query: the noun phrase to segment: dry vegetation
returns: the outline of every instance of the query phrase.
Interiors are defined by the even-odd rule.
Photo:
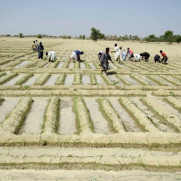
[[[100,69],[97,54],[100,50],[104,50],[107,46],[114,48],[114,42],[99,41],[95,42],[84,40],[80,40],[42,39],[46,51],[52,50],[56,51],[59,59],[54,63],[49,63],[45,60],[41,60],[37,61],[37,54],[32,52],[31,47],[33,39],[29,38],[24,39],[14,38],[0,38],[0,123],[0,168],[3,169],[66,169],[121,170],[139,170],[171,172],[181,171],[181,73],[181,61],[180,52],[181,46],[177,44],[170,45],[161,43],[157,44],[153,43],[118,42],[124,48],[130,47],[136,53],[140,53],[146,51],[150,52],[151,57],[149,62],[130,62],[126,61],[124,65],[120,65],[116,62],[110,65],[111,69],[109,75],[100,74]],[[169,56],[168,65],[158,64],[154,64],[153,59],[154,55],[158,53],[161,48]],[[81,58],[86,62],[72,62],[68,63],[70,52],[77,49],[82,50],[86,53]]]

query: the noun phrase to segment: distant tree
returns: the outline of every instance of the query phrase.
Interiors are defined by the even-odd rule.
[[[166,42],[170,42],[170,43],[174,41],[174,39],[173,32],[169,30],[168,31],[167,30],[163,36],[164,41]]]
[[[67,36],[65,35],[62,36],[63,39],[67,39]]]
[[[132,40],[133,38],[133,36],[131,35],[129,35],[129,40]]]
[[[86,36],[84,35],[82,35],[82,39],[85,40]]]
[[[72,39],[72,37],[71,36],[67,36],[67,39]]]
[[[19,33],[19,37],[21,38],[25,37],[23,35],[23,33]]]
[[[155,42],[159,39],[153,34],[149,35],[149,36],[144,38],[145,41],[154,42]]]
[[[8,34],[5,36],[9,37],[12,35]]]
[[[136,35],[134,35],[133,38],[134,40],[139,41],[141,39]]]
[[[98,39],[102,39],[106,36],[105,35],[99,32],[101,31],[95,28],[91,28],[91,32],[90,39],[95,40],[93,41],[97,41]]]
[[[175,35],[175,40],[178,44],[179,43],[181,42],[181,36],[179,35]]]
[[[124,38],[126,40],[128,40],[128,35],[125,35]]]
[[[105,38],[105,35],[101,33],[99,35],[99,39],[101,39],[101,40]]]
[[[37,38],[42,38],[42,36],[43,35],[39,34],[38,33]]]

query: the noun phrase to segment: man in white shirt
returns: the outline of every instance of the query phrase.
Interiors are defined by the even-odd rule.
[[[122,51],[122,47],[118,47],[116,43],[115,46],[115,51],[112,51],[112,53],[115,52],[115,60],[122,64],[123,64],[121,53]]]
[[[57,58],[57,56],[55,52],[53,51],[49,51],[51,52],[46,52],[46,54],[48,57],[49,62],[55,62]]]

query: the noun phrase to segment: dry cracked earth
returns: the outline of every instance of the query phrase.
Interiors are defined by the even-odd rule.
[[[46,60],[37,60],[37,53],[32,53],[31,46],[33,39],[0,38],[0,145],[0,180],[88,180],[92,181],[101,180],[181,180],[181,64],[179,54],[180,45],[150,44],[128,42],[119,42],[124,47],[132,46],[139,53],[147,47],[152,55],[149,62],[138,62],[126,61],[123,66],[115,62],[110,64],[110,69],[107,75],[101,74],[97,54],[100,50],[104,50],[106,46],[114,48],[114,42],[97,42],[74,40],[41,39],[47,51],[53,50],[57,52],[58,60],[54,63],[50,63]],[[170,54],[168,65],[158,64],[153,63],[153,56],[162,46]],[[82,56],[83,62],[68,62],[70,53],[76,49],[82,50],[86,53]]]

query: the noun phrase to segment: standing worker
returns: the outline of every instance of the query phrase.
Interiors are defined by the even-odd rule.
[[[113,62],[109,54],[109,48],[106,48],[105,54],[104,52],[102,55],[100,61],[101,61],[101,65],[103,69],[102,68],[101,73],[104,72],[105,72],[106,74],[107,70],[109,70],[109,64],[108,60],[110,60],[113,64]]]
[[[35,42],[36,46],[37,50],[39,45],[38,40],[35,41]]]
[[[40,44],[38,46],[38,59],[43,59],[43,55],[44,47],[41,41]]]
[[[126,53],[125,48],[121,53],[122,60],[125,61],[126,61],[127,54]]]
[[[37,52],[37,48],[34,40],[33,42],[32,49],[34,53]]]

